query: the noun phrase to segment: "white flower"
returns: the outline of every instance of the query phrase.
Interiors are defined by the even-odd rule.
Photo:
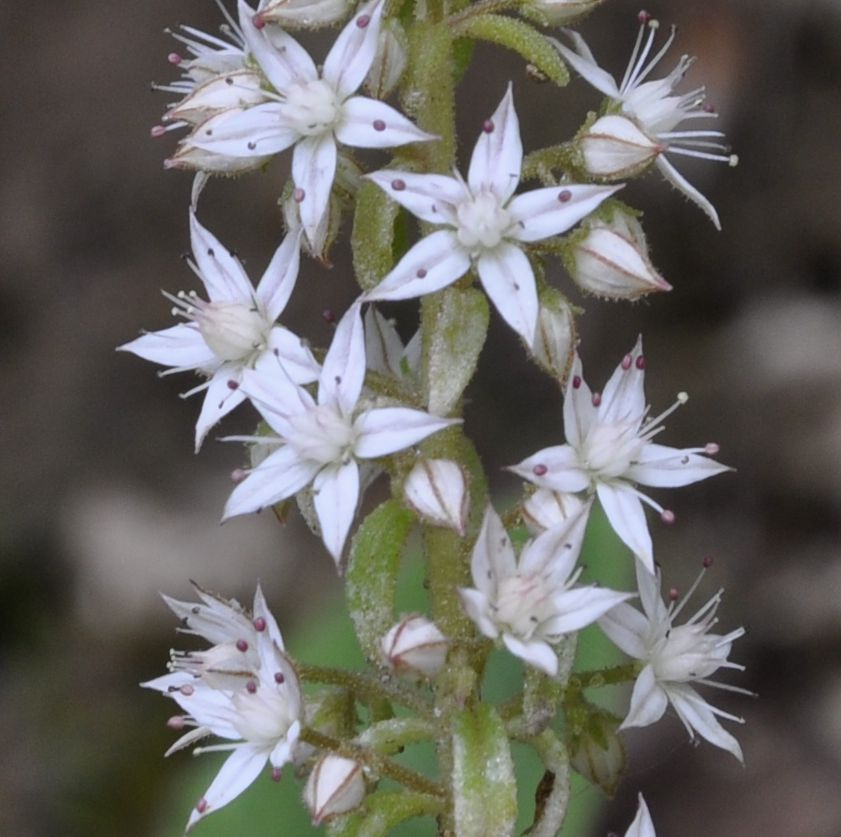
[[[271,156],[293,145],[292,175],[303,228],[311,242],[315,240],[321,220],[326,213],[336,169],[338,144],[366,148],[385,148],[434,139],[388,105],[372,99],[353,95],[367,75],[376,53],[384,0],[364,5],[342,31],[326,57],[321,74],[308,54],[293,38],[281,30],[268,31],[271,25],[241,0],[239,4],[239,23],[248,48],[273,89],[270,102],[247,108],[209,130],[201,125],[189,139],[189,146],[237,161]]]
[[[434,459],[420,459],[411,471],[404,484],[404,490],[407,504],[422,518],[433,525],[452,529],[463,537],[467,528],[470,500],[465,473],[461,466],[452,460]]]
[[[415,674],[430,678],[435,676],[445,664],[448,651],[448,639],[432,621],[425,617],[417,614],[406,615],[386,633],[381,640],[380,645],[384,661],[393,670],[402,674]]]
[[[313,824],[317,826],[333,817],[357,808],[365,797],[365,786],[362,766],[354,760],[334,755],[328,755],[321,758],[312,769],[303,793],[304,801],[312,817]]]
[[[585,511],[588,504],[579,494],[556,492],[546,489],[537,489],[522,503],[522,514],[523,520],[532,535],[538,535],[544,531],[558,525],[562,524]]]
[[[574,587],[582,569],[575,570],[583,539],[587,517],[585,512],[527,542],[517,559],[509,537],[494,509],[488,506],[472,556],[471,571],[475,588],[459,588],[465,610],[483,634],[492,639],[500,638],[509,651],[550,676],[557,674],[558,660],[552,646],[564,635],[583,628],[632,595],[594,586]]]
[[[206,392],[196,428],[195,443],[197,451],[211,427],[243,401],[245,396],[236,389],[244,370],[281,365],[292,380],[301,384],[315,381],[320,369],[308,348],[289,330],[274,323],[285,308],[298,276],[300,232],[288,234],[277,249],[255,291],[240,262],[190,212],[192,250],[195,261],[188,262],[205,287],[209,301],[201,300],[195,293],[165,294],[174,304],[173,314],[188,321],[160,331],[148,333],[120,347],[152,362],[172,367],[162,375],[195,370],[208,379],[183,396]]]
[[[671,46],[676,32],[673,27],[664,46],[649,60],[659,23],[645,13],[640,13],[641,26],[630,61],[620,84],[599,66],[583,38],[571,30],[565,31],[575,49],[554,41],[558,50],[586,81],[609,98],[621,113],[634,120],[640,129],[652,142],[661,146],[665,151],[656,158],[656,166],[668,181],[702,209],[720,230],[719,218],[712,204],[676,170],[666,156],[670,153],[736,164],[738,160],[720,140],[724,135],[721,131],[696,129],[676,130],[686,120],[715,118],[715,114],[704,107],[705,92],[702,86],[684,94],[674,95],[674,90],[695,60],[683,54],[670,74],[660,79],[648,80],[652,72]],[[650,32],[645,39],[646,27]]]
[[[611,179],[621,179],[634,176],[642,172],[665,149],[660,144],[653,141],[637,127],[636,123],[625,117],[611,114],[598,119],[582,134],[578,135],[578,142],[587,172],[596,177]]]
[[[647,805],[641,793],[638,796],[638,811],[634,819],[628,829],[625,833],[624,837],[656,837],[654,826]]]
[[[600,627],[621,650],[646,664],[635,682],[628,714],[620,728],[648,726],[661,718],[670,702],[693,740],[696,733],[711,743],[732,753],[740,761],[744,760],[737,740],[720,725],[716,715],[743,724],[742,719],[709,705],[690,684],[694,683],[747,694],[745,690],[708,679],[720,668],[744,670],[743,666],[727,661],[734,641],[745,634],[743,627],[724,635],[709,633],[718,621],[716,613],[724,591],[719,591],[684,624],[675,626],[675,621],[703,576],[703,572],[677,607],[673,599],[667,608],[660,597],[660,575],[651,573],[637,561],[636,572],[643,612],[626,604],[620,605],[598,621]]]
[[[177,730],[190,729],[168,750],[167,755],[211,735],[226,739],[225,743],[196,748],[193,753],[227,751],[231,753],[194,809],[187,824],[188,831],[202,818],[229,803],[254,781],[267,763],[272,765],[274,778],[279,779],[281,767],[292,759],[303,719],[302,700],[298,678],[293,666],[282,650],[282,640],[258,588],[248,641],[254,641],[253,653],[242,652],[239,672],[227,669],[219,680],[210,667],[202,666],[192,669],[178,666],[175,672],[140,685],[157,690],[176,701],[186,715],[170,718],[169,726]],[[198,612],[187,618],[194,618],[195,632],[225,642],[229,638],[246,632],[242,612],[235,603],[227,604],[199,592],[206,604],[190,606]],[[167,600],[177,614],[184,603]]]
[[[378,286],[363,295],[367,300],[399,300],[430,294],[456,281],[474,265],[484,289],[505,321],[532,347],[534,341],[538,315],[538,299],[534,274],[522,246],[565,232],[619,188],[589,185],[565,185],[535,190],[513,197],[521,176],[522,145],[510,86],[492,118],[487,121],[473,151],[466,184],[460,177],[387,170],[367,175],[395,200],[426,223],[445,226],[416,243]]]
[[[543,449],[510,469],[539,487],[561,492],[587,491],[596,493],[612,526],[617,534],[653,574],[654,570],[652,545],[643,507],[643,502],[656,509],[666,523],[673,522],[675,515],[638,490],[637,485],[656,487],[680,487],[705,479],[731,469],[700,454],[716,453],[719,447],[712,443],[700,448],[677,449],[654,443],[652,439],[663,429],[662,420],[689,398],[682,392],[673,406],[653,419],[649,417],[644,392],[644,361],[641,336],[631,352],[625,356],[607,383],[602,394],[592,393],[583,378],[581,359],[577,355],[567,384],[563,409],[566,444]]]
[[[265,375],[245,373],[241,389],[258,409],[278,437],[256,437],[247,441],[281,446],[260,463],[234,490],[226,505],[224,518],[255,511],[282,501],[312,484],[315,510],[325,545],[338,564],[355,513],[360,490],[359,460],[375,459],[403,449],[460,420],[440,418],[418,410],[399,407],[369,408],[359,403],[366,368],[362,320],[359,305],[354,305],[340,321],[319,378],[317,399],[295,384],[277,367]]]

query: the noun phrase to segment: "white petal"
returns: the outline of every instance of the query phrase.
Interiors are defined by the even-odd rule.
[[[519,567],[521,573],[531,575],[548,572],[551,579],[550,584],[562,586],[571,574],[580,554],[590,510],[590,504],[573,517],[547,530],[524,546],[520,556]]]
[[[300,338],[286,328],[276,326],[271,330],[268,340],[268,349],[258,360],[254,370],[259,373],[262,368],[279,363],[283,368],[291,381],[299,385],[311,383],[318,379],[321,369],[310,350]]]
[[[496,593],[499,582],[514,575],[517,571],[516,557],[511,541],[496,511],[489,505],[486,510],[479,535],[474,546],[471,558],[471,572],[474,584],[484,594],[491,599],[496,599]]]
[[[484,190],[493,191],[503,205],[509,199],[516,189],[520,181],[523,151],[517,115],[514,109],[512,87],[510,82],[506,93],[490,120],[491,132],[482,131],[472,154],[468,175],[468,181],[471,191],[475,195]]]
[[[404,493],[407,504],[423,519],[433,525],[452,529],[463,537],[466,533],[470,501],[465,472],[459,464],[451,460],[420,458],[409,474],[404,483]]]
[[[336,168],[337,154],[336,142],[331,132],[327,132],[319,136],[307,137],[300,140],[295,147],[292,159],[292,175],[296,188],[302,190],[303,196],[298,205],[302,225],[311,243],[316,240],[320,224],[327,211]]]
[[[510,652],[539,670],[553,678],[558,672],[558,657],[550,645],[544,641],[535,639],[524,641],[504,632],[501,639]]]
[[[245,395],[238,389],[231,389],[227,383],[232,380],[239,382],[238,370],[225,369],[224,367],[215,373],[206,391],[199,417],[197,421],[195,433],[195,452],[198,453],[204,439],[211,428],[226,415],[245,400]]]
[[[400,379],[402,376],[401,364],[404,354],[404,347],[399,335],[392,322],[382,315],[374,305],[370,305],[367,309],[364,316],[365,334],[365,348],[368,368],[373,371]]]
[[[620,539],[624,542],[652,573],[654,573],[653,548],[642,503],[638,497],[630,487],[619,484],[611,485],[600,482],[597,485],[597,494],[610,524]]]
[[[730,468],[705,456],[658,444],[649,443],[643,449],[637,462],[626,472],[625,476],[634,482],[653,487],[679,487],[691,484],[730,470]]]
[[[463,185],[454,178],[438,174],[418,174],[410,172],[386,169],[365,176],[374,182],[394,200],[420,219],[433,224],[449,223],[456,225],[455,206],[465,199],[465,191]]]
[[[358,89],[368,72],[376,55],[381,19],[384,3],[380,0],[361,7],[340,33],[324,62],[323,77],[337,92],[339,100],[343,100]]]
[[[187,831],[191,830],[198,821],[229,803],[241,793],[256,779],[268,760],[268,749],[244,745],[234,750],[225,762],[204,795],[202,810],[194,809],[187,825]]]
[[[254,290],[239,260],[230,253],[212,233],[200,224],[194,212],[190,210],[191,244],[192,250],[210,301],[239,302],[249,301],[253,296]]]
[[[567,62],[590,84],[605,95],[615,99],[620,97],[618,86],[612,76],[597,65],[591,52],[581,36],[572,30],[565,30],[565,34],[573,41],[576,51],[570,49],[560,42],[553,39],[552,42]]]
[[[160,331],[147,333],[136,339],[118,347],[118,351],[128,351],[142,358],[158,364],[183,369],[206,369],[218,366],[220,361],[206,343],[198,328],[192,325],[179,324]]]
[[[533,271],[525,254],[513,244],[503,242],[492,251],[481,253],[477,263],[477,270],[484,288],[503,318],[524,340],[528,346],[533,345],[539,308],[536,286]]]
[[[596,209],[603,201],[623,186],[574,185],[538,189],[524,193],[515,197],[507,208],[514,223],[510,233],[511,237],[524,242],[533,242],[565,232]]]
[[[560,613],[540,626],[547,635],[560,635],[579,630],[595,622],[622,602],[634,595],[593,586],[565,590],[553,597],[553,603]]]
[[[290,430],[289,418],[308,411],[315,406],[315,402],[308,392],[293,382],[289,374],[272,352],[266,352],[258,361],[254,370],[243,369],[241,389],[273,430],[281,437],[287,436]]]
[[[721,224],[717,213],[712,203],[684,178],[662,154],[656,159],[655,164],[662,174],[670,183],[704,211],[712,221],[717,230],[721,231]]]
[[[469,617],[477,626],[483,635],[492,639],[496,639],[500,633],[490,617],[489,603],[485,594],[478,590],[471,588],[459,588],[459,594],[466,612]]]
[[[638,794],[638,811],[634,819],[628,829],[625,833],[624,837],[656,837],[654,826],[649,811],[642,794]]]
[[[580,468],[577,452],[569,445],[547,447],[508,469],[541,488],[563,492],[577,492],[586,489],[590,482],[588,475]]]
[[[256,289],[256,296],[262,304],[270,321],[275,321],[283,311],[295,286],[299,270],[300,256],[300,230],[288,233],[273,256]]]
[[[198,126],[189,138],[190,145],[222,157],[245,158],[263,158],[280,152],[292,145],[299,137],[298,132],[286,125],[284,118],[284,106],[275,102],[256,106],[240,112],[227,111]]]
[[[628,655],[636,659],[644,659],[648,656],[646,641],[650,628],[650,623],[640,611],[628,604],[620,604],[612,609],[598,620],[600,628],[618,648]]]
[[[301,462],[295,449],[285,445],[270,455],[235,488],[225,506],[223,520],[238,515],[259,511],[293,495],[310,483],[320,469],[321,465],[308,461]]]
[[[359,497],[359,470],[356,462],[352,460],[345,464],[324,468],[316,477],[313,484],[314,504],[321,530],[322,540],[337,564],[341,561],[343,548],[355,514]]]
[[[565,436],[569,445],[576,449],[580,448],[590,429],[597,419],[597,412],[592,401],[592,392],[583,377],[583,368],[580,358],[576,352],[567,381],[563,407],[564,427]]]
[[[358,401],[362,389],[366,368],[364,334],[360,305],[355,303],[344,315],[337,326],[331,345],[327,353],[319,380],[318,397],[318,404],[337,403],[346,414],[350,414]]]
[[[261,586],[258,581],[255,593],[252,610],[252,614],[255,620],[261,618],[265,621],[267,634],[273,643],[283,650],[284,646],[283,638],[274,616],[269,609],[262,590]]]
[[[648,621],[651,625],[662,626],[663,631],[668,630],[671,624],[668,614],[668,609],[662,600],[660,592],[661,582],[661,576],[659,569],[654,572],[650,571],[646,565],[637,558],[635,564],[635,574],[642,607]]]
[[[358,434],[354,449],[355,455],[361,458],[375,458],[402,450],[443,429],[461,420],[441,418],[422,411],[396,407],[388,407],[369,410],[361,414],[354,422],[354,428]]]
[[[335,129],[336,138],[344,145],[361,148],[387,148],[399,146],[414,142],[434,140],[436,137],[421,130],[412,122],[392,107],[376,100],[363,97],[353,97],[344,102],[341,108],[341,120]]]
[[[377,286],[364,295],[366,300],[401,300],[425,295],[439,290],[457,280],[469,270],[471,262],[468,254],[459,244],[455,233],[450,230],[441,230],[432,233],[415,244]]]
[[[643,355],[642,337],[640,335],[628,356],[631,362],[628,369],[623,368],[622,362],[618,365],[605,385],[597,412],[599,422],[608,423],[624,421],[636,421],[641,420],[646,408],[644,389],[644,366],[638,367],[637,362]]]
[[[243,2],[239,0],[239,22],[249,50],[270,82],[278,92],[284,92],[293,84],[301,84],[314,80],[318,77],[315,65],[306,51],[290,36],[279,27],[273,27],[270,41],[264,29],[256,29],[253,20],[256,12]]]
[[[641,672],[636,681],[633,690],[628,714],[619,728],[642,727],[655,723],[662,717],[668,705],[667,695],[657,683],[651,666],[647,665]]]
[[[741,748],[735,737],[725,730],[717,719],[709,704],[705,701],[690,687],[684,685],[670,684],[668,692],[675,710],[685,725],[695,731],[703,738],[713,744],[733,754],[740,762],[744,761]]]

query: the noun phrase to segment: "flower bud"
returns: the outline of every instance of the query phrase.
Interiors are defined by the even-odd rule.
[[[351,0],[263,0],[258,9],[258,15],[261,21],[277,23],[288,29],[300,28],[313,29],[329,26],[341,21],[348,15],[354,4]]]
[[[452,529],[463,537],[466,531],[470,499],[464,472],[458,464],[449,460],[432,460],[420,459],[407,477],[404,487],[405,497],[409,506],[428,523],[437,526]]]
[[[626,760],[624,748],[617,732],[619,721],[609,713],[602,711],[594,711],[588,718],[585,727],[571,736],[569,744],[570,760],[574,769],[591,782],[599,786],[609,797],[613,796],[625,770]]]
[[[245,108],[269,101],[261,86],[261,78],[258,73],[244,69],[214,77],[197,86],[184,98],[168,110],[164,117],[164,121],[183,121],[195,125],[203,122],[213,115],[232,108]]]
[[[616,209],[609,222],[593,221],[585,235],[575,240],[565,261],[570,275],[583,290],[604,298],[633,300],[655,291],[668,291],[672,288],[655,269],[648,258],[648,249],[642,227],[634,216],[627,212]]]
[[[554,26],[561,25],[566,25],[579,19],[596,8],[604,0],[532,0],[530,7],[538,12],[547,23]]]
[[[381,648],[384,659],[388,666],[398,673],[420,675],[430,678],[435,676],[441,669],[445,663],[448,650],[448,641],[435,624],[424,616],[413,614],[404,617],[400,622],[393,626],[381,640]]]
[[[365,787],[361,764],[353,760],[333,755],[327,755],[316,763],[309,777],[304,790],[304,801],[310,812],[314,826],[318,826],[328,819],[352,810],[360,805],[365,795]]]
[[[662,146],[643,133],[634,122],[625,117],[617,115],[609,115],[600,118],[579,136],[577,141],[583,156],[585,169],[590,175],[611,180],[628,178],[641,172],[664,150]]]
[[[541,488],[533,492],[522,504],[522,514],[523,520],[532,535],[539,535],[544,531],[567,521],[578,515],[587,503],[577,495],[569,493],[557,492]]]
[[[575,326],[573,313],[569,305],[559,293],[542,293],[541,298],[538,319],[534,342],[531,348],[533,356],[537,363],[555,378],[563,379],[571,365],[575,341]]]
[[[404,30],[397,21],[392,19],[383,24],[379,35],[376,55],[366,78],[365,86],[374,98],[384,99],[394,90],[399,82],[407,63],[407,40]]]

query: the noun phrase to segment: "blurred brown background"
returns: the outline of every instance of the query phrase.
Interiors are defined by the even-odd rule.
[[[165,55],[174,47],[161,29],[183,21],[214,32],[219,13],[209,0],[2,4],[4,130],[0,136],[0,356],[5,473],[0,492],[0,833],[22,837],[147,834],[172,766],[159,760],[168,737],[161,702],[134,684],[159,672],[173,633],[156,591],[187,595],[186,577],[243,596],[261,577],[286,626],[294,623],[309,592],[339,588],[326,554],[294,519],[283,531],[267,516],[216,525],[240,451],[210,440],[198,458],[190,450],[197,402],[178,399],[190,378],[157,380],[153,366],[113,350],[140,330],[169,325],[168,305],[157,291],[192,287],[190,273],[177,257],[187,249],[188,175],[160,170],[174,138],[149,139],[168,96],[147,93],[148,81],[174,77]],[[630,737],[631,775],[597,834],[625,830],[638,788],[645,792],[661,835],[841,836],[841,271],[841,5],[830,0],[664,0],[648,10],[682,28],[671,62],[683,51],[701,56],[687,83],[705,83],[741,162],[739,168],[677,162],[719,208],[722,234],[654,174],[626,189],[625,199],[642,210],[655,262],[676,290],[632,308],[585,299],[582,352],[592,380],[602,380],[642,329],[646,337],[652,404],[666,406],[679,388],[690,390],[690,405],[671,420],[666,441],[679,445],[716,440],[736,473],[671,495],[679,525],[654,533],[669,583],[685,587],[705,553],[717,557],[706,591],[725,585],[722,630],[744,623],[750,632],[732,655],[749,669],[733,681],[759,692],[759,700],[713,696],[749,722],[737,731],[746,753],[746,769],[709,745],[692,750],[675,718]],[[512,334],[495,322],[493,355],[484,361],[467,419],[493,470],[560,438],[558,395],[526,363]],[[514,78],[526,149],[570,135],[599,97],[580,80],[561,93],[528,80],[519,62],[480,48],[463,97],[463,144],[469,151],[479,122],[497,104],[507,78]],[[280,230],[273,203],[289,162],[285,157],[264,175],[211,184],[202,204],[202,221],[261,272]],[[343,310],[353,292],[340,259],[332,271],[309,265],[286,322],[321,346],[330,338],[321,310]],[[609,0],[581,29],[610,70],[623,70],[635,34],[637,3]],[[510,478],[499,477],[499,490],[515,490]]]

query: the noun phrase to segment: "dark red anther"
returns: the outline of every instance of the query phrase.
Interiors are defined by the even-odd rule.
[[[391,182],[392,190],[398,191],[402,191],[406,189],[406,184],[404,180],[400,179],[396,179]]]
[[[644,356],[641,355],[636,358],[635,363],[635,367],[639,370],[644,370],[646,364]]]
[[[427,275],[427,270],[423,268],[419,268],[416,272],[416,276],[421,279],[425,278]]]
[[[335,312],[331,309],[325,309],[322,313],[322,318],[329,324],[334,324],[337,319]]]
[[[240,385],[238,381],[231,379],[227,380],[227,386],[230,390],[234,391],[238,389]]]
[[[493,132],[495,128],[494,122],[490,119],[488,119],[483,122],[483,133],[489,134]]]
[[[572,385],[573,389],[579,389],[582,384],[582,380],[580,376],[574,375],[572,381]]]
[[[545,475],[548,471],[548,467],[544,464],[538,464],[533,467],[533,472],[536,476],[541,477]]]
[[[252,19],[252,22],[255,28],[259,30],[265,28],[267,21],[259,14],[255,14]]]
[[[252,695],[256,693],[258,688],[257,683],[250,679],[246,684],[246,689],[248,693]]]
[[[703,107],[703,111],[710,114],[716,114],[716,106],[711,103],[706,103]]]
[[[172,52],[167,57],[168,62],[173,65],[178,66],[183,60],[182,56],[178,53]]]
[[[385,131],[386,127],[386,123],[382,120],[378,119],[372,123],[375,131],[380,132]]]
[[[197,812],[200,814],[204,814],[208,808],[208,803],[206,799],[202,798],[197,803],[195,807]]]
[[[602,397],[601,393],[592,393],[592,405],[595,407],[599,407],[602,401]]]
[[[638,14],[638,20],[641,25],[645,25],[649,23],[653,16],[648,12],[642,9]]]
[[[294,189],[293,194],[293,198],[297,203],[301,203],[306,197],[306,193],[304,189],[299,187]]]
[[[238,468],[232,471],[230,476],[231,480],[234,484],[239,484],[247,477],[247,473],[244,469]]]
[[[274,679],[277,684],[283,684],[285,681],[285,675],[281,672],[276,672],[274,675]]]
[[[271,773],[271,777],[274,782],[279,782],[282,778],[282,769],[278,767],[273,767]]]
[[[180,731],[184,729],[185,725],[185,718],[182,716],[176,716],[171,717],[167,720],[166,725],[169,729],[176,731]]]
[[[367,15],[362,15],[356,20],[356,24],[358,28],[363,29],[369,25],[371,20],[370,16],[366,14]]]
[[[181,686],[179,690],[182,695],[186,697],[192,696],[195,691],[194,686],[187,684]]]
[[[247,652],[249,647],[247,642],[243,639],[239,639],[236,643],[236,649],[242,653]]]
[[[165,126],[161,125],[154,125],[150,130],[150,137],[157,138],[163,136],[166,132]]]
[[[256,631],[261,632],[265,630],[267,626],[266,620],[262,617],[257,617],[253,622],[254,627]]]
[[[674,523],[676,519],[676,517],[673,511],[666,509],[662,511],[660,516],[663,523],[670,525]]]
[[[677,588],[671,588],[668,592],[668,599],[673,602],[678,600],[680,596],[679,592]]]
[[[626,371],[630,369],[632,364],[633,360],[630,354],[627,354],[623,359],[621,363],[621,368]]]
[[[709,555],[705,555],[702,560],[702,565],[704,569],[709,569],[712,565],[714,561],[713,556]]]
[[[558,197],[559,202],[564,203],[569,202],[572,198],[572,192],[568,189],[564,189],[559,192]]]

